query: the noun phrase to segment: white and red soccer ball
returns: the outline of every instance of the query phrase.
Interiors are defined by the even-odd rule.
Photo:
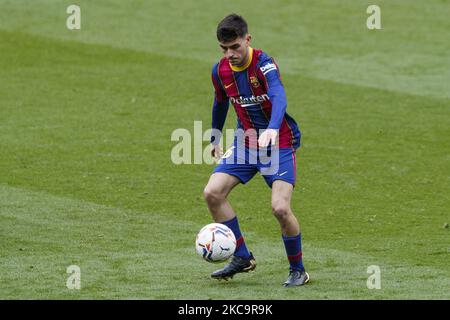
[[[227,260],[234,254],[236,247],[236,239],[231,229],[224,224],[216,223],[212,223],[203,227],[198,234],[196,238],[196,252],[208,262],[221,262]]]

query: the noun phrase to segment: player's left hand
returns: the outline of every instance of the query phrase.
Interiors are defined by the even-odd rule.
[[[270,144],[269,143],[273,146],[275,146],[277,143],[278,139],[278,130],[274,129],[266,129],[260,136],[258,140],[259,147],[266,147]]]

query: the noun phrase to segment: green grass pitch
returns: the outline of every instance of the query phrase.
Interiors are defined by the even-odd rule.
[[[368,0],[258,1],[257,6],[248,1],[121,1],[117,0],[75,1],[81,8],[81,30],[66,29],[68,1],[1,0],[0,11],[0,299],[450,299],[450,229],[444,225],[450,222],[450,0],[380,0],[382,30],[366,29]],[[204,262],[195,252],[194,241],[198,229],[212,221],[201,193],[214,166],[210,165],[174,165],[171,161],[171,133],[178,128],[193,130],[193,121],[203,121],[205,130],[210,121],[212,97],[211,67],[222,55],[215,38],[215,26],[229,12],[241,13],[248,21],[254,47],[263,49],[278,61],[288,97],[288,112],[299,122],[303,135],[298,155],[298,182],[291,205],[302,226],[304,262],[313,280],[308,286],[287,290],[282,287],[288,267],[278,225],[270,209],[270,191],[260,176],[231,193],[231,202],[239,216],[243,233],[259,264],[254,273],[238,275],[230,282],[214,282],[208,275],[219,266]],[[81,268],[81,290],[70,290],[66,286],[70,264]],[[367,289],[368,266],[379,265],[381,272],[381,289]],[[233,128],[237,119],[231,107],[226,127]]]

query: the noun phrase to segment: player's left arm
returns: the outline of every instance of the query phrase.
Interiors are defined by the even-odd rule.
[[[272,112],[268,127],[259,138],[258,142],[261,147],[266,147],[270,144],[275,145],[278,139],[278,133],[285,115],[287,104],[286,94],[281,79],[278,67],[272,58],[267,57],[267,58],[263,60],[258,69],[258,77],[263,80],[265,86],[272,105]]]

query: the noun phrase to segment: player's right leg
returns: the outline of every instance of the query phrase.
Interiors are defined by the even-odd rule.
[[[234,175],[222,172],[214,172],[211,176],[207,185],[204,190],[204,195],[206,202],[215,222],[222,223],[228,226],[233,232],[236,238],[236,249],[232,261],[223,268],[212,273],[211,276],[216,279],[226,279],[231,278],[237,273],[250,271],[255,269],[256,263],[254,258],[247,248],[241,233],[237,217],[235,213],[227,199],[228,195],[233,188],[242,181]]]
[[[215,222],[221,223],[232,219],[236,216],[227,198],[228,195],[233,188],[241,182],[237,177],[226,173],[216,172],[211,175],[209,180],[204,190],[204,197],[207,203],[210,212]]]

